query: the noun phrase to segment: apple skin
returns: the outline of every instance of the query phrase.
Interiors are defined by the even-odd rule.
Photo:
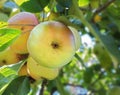
[[[80,48],[81,40],[79,32],[74,28],[70,26],[67,27],[72,31],[73,35],[74,35],[75,41],[76,50],[78,50]]]
[[[11,28],[20,29],[22,31],[21,35],[17,38],[11,46],[12,51],[13,49],[16,53],[23,54],[28,53],[27,46],[27,42],[30,32],[38,23],[38,21],[34,14],[27,12],[21,12],[13,16],[8,20],[8,25],[9,23],[8,27]]]
[[[70,62],[74,55],[76,50],[75,49],[75,39],[73,34],[68,27],[63,24],[59,22],[53,21],[47,21],[39,24],[32,30],[27,43],[28,50],[32,58],[42,66],[50,67],[51,68],[56,68],[61,67]]]
[[[20,69],[18,73],[19,76],[28,76],[27,68],[27,64],[24,64]]]
[[[16,53],[9,48],[7,48],[7,49],[1,52],[0,53],[0,66],[12,64],[19,62],[19,59]]]
[[[31,57],[29,57],[27,61],[27,69],[29,74],[33,79],[38,80],[43,78],[46,79],[51,80],[55,79],[58,75],[59,73],[59,69],[56,68],[56,69],[49,68],[42,66],[38,63]]]

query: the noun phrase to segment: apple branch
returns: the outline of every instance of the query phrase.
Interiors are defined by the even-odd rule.
[[[95,10],[91,19],[91,20],[94,24],[94,20],[93,20],[95,15],[105,10],[109,5],[115,1],[116,0],[109,0],[109,1],[105,3],[105,4],[101,6],[97,9]]]
[[[116,0],[110,0],[103,5],[97,9],[95,10],[93,15],[95,15],[99,13],[105,9],[112,3]]]

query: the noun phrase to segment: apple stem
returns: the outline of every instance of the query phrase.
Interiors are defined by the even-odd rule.
[[[47,79],[43,79],[41,86],[41,89],[39,95],[44,95],[44,89],[47,83]]]
[[[84,68],[87,69],[86,65],[85,65],[83,60],[81,58],[77,53],[75,53],[75,57],[78,61],[79,59],[79,61]]]

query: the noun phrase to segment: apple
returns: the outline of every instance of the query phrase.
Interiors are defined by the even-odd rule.
[[[97,15],[94,16],[94,22],[97,23],[101,21],[102,19],[102,17],[101,16],[97,14]]]
[[[0,66],[12,64],[19,62],[19,58],[18,58],[16,53],[9,48],[7,48],[7,49],[1,52],[0,53]]]
[[[44,79],[52,80],[57,77],[59,73],[59,69],[58,68],[54,69],[53,68],[49,68],[42,66],[38,63],[31,57],[29,57],[27,61],[27,69],[29,74],[33,79],[38,80],[43,78]]]
[[[18,73],[18,75],[22,76],[27,75],[28,75],[27,68],[27,64],[24,64],[20,69]]]
[[[27,44],[28,50],[32,58],[38,63],[42,66],[44,66],[52,68],[56,68],[61,67],[70,62],[74,56],[76,49],[75,42],[75,38],[73,34],[69,28],[65,25],[59,22],[53,21],[47,21],[39,24],[32,30],[28,39],[28,43]]]
[[[15,51],[16,53],[23,54],[28,53],[27,46],[27,42],[30,32],[38,23],[38,21],[35,15],[31,13],[27,12],[21,12],[13,16],[8,20],[8,25],[9,23],[8,27],[11,28],[19,29],[23,32],[21,34],[15,41],[11,46],[11,49]]]
[[[67,27],[72,31],[73,35],[74,35],[75,41],[76,50],[78,50],[80,48],[81,40],[79,32],[74,28],[70,26]]]

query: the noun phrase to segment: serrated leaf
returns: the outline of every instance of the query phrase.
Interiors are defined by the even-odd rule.
[[[16,77],[18,72],[21,67],[25,62],[26,61],[19,61],[21,62],[11,65],[6,65],[1,67],[0,70],[0,95],[1,95],[1,94],[9,83]]]
[[[2,95],[27,95],[29,93],[30,89],[30,85],[28,77],[24,76],[20,76],[22,77],[18,77],[13,80],[12,81],[5,90]]]
[[[16,29],[15,29],[1,28],[0,31],[0,51],[1,51],[5,50],[8,46],[12,44],[13,41],[20,35],[21,31]]]

